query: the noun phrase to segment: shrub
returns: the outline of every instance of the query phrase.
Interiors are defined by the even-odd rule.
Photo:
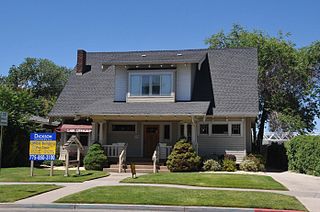
[[[240,170],[247,171],[264,171],[265,169],[265,161],[263,156],[258,154],[250,154],[245,157],[243,162],[240,165]]]
[[[102,170],[103,168],[107,163],[107,157],[105,154],[103,149],[100,144],[94,144],[90,146],[88,151],[84,159],[84,166],[86,170]]]
[[[60,160],[57,159],[53,161],[53,165],[56,166],[63,166],[63,162],[64,161]],[[51,165],[51,161],[43,161],[43,163],[41,164],[49,166]]]
[[[199,168],[201,163],[201,159],[195,152],[192,147],[191,143],[189,142],[185,139],[181,139],[175,144],[173,149],[171,153],[168,157],[168,159],[166,163],[168,168],[171,172],[178,172],[197,171]]]
[[[203,170],[208,171],[220,171],[222,168],[219,162],[215,160],[211,159],[205,161],[203,166]]]
[[[236,156],[231,154],[224,154],[224,155],[223,159],[226,160],[231,160],[235,162],[236,160]]]
[[[236,171],[236,165],[235,161],[227,159],[224,159],[223,162],[223,170],[225,171],[232,172]]]
[[[298,136],[285,143],[288,159],[288,166],[289,170],[295,171],[297,172],[309,174],[317,176],[320,176],[320,136]]]
[[[259,169],[258,165],[255,161],[251,160],[243,160],[245,161],[241,162],[240,166],[240,170],[247,171],[259,171]]]

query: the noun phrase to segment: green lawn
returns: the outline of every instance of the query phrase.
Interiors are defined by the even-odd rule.
[[[125,183],[140,183],[163,184],[173,184],[188,185],[210,187],[236,188],[262,189],[271,190],[288,190],[284,186],[271,178],[273,177],[256,175],[238,174],[227,174],[205,173],[159,173],[155,174],[150,174],[139,176],[137,179],[127,178],[121,181]]]
[[[107,176],[108,175],[106,172],[98,171],[81,171],[81,175],[79,176],[75,174],[75,171],[71,170],[69,172],[70,176],[68,177],[64,177],[64,171],[59,170],[55,170],[54,172],[54,176],[50,177],[49,175],[50,171],[47,169],[34,168],[34,175],[32,178],[30,175],[30,168],[26,167],[19,167],[17,168],[3,168],[1,169],[0,178],[0,182],[81,182]]]
[[[233,191],[211,190],[182,189],[178,188],[141,186],[103,186],[90,189],[59,199],[57,202],[62,203],[97,203],[101,204],[105,203],[112,204],[135,204],[158,205],[169,205],[192,206],[205,206],[228,207],[262,208],[283,209],[302,210],[306,210],[302,204],[294,197],[280,194],[261,192]]]
[[[38,185],[34,184],[36,185],[0,185],[0,203],[7,202],[13,202],[22,199],[32,196],[49,191],[59,188],[61,188],[61,186],[51,185]]]

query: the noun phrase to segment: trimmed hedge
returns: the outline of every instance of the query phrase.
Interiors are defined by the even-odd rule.
[[[100,144],[94,144],[90,146],[88,151],[84,159],[84,166],[86,170],[103,170],[103,167],[106,166],[107,162],[107,156],[106,156],[102,147]]]
[[[167,168],[172,172],[182,172],[195,171],[199,170],[201,162],[201,159],[196,153],[192,147],[192,144],[185,139],[181,139],[175,144],[173,149],[166,162]]]
[[[288,169],[294,171],[301,173],[309,174],[311,175],[320,176],[320,136],[298,136],[285,143],[288,159]]]

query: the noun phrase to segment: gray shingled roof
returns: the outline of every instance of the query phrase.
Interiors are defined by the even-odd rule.
[[[94,62],[98,61],[103,64],[118,65],[128,65],[149,64],[157,64],[161,63],[162,64],[169,63],[169,64],[173,63],[177,64],[178,63],[199,63],[206,55],[208,49],[198,49],[194,50],[177,50],[155,51],[140,51],[118,52],[90,52],[90,57]],[[87,64],[91,65],[90,63]]]
[[[70,77],[65,87],[59,97],[49,116],[67,117],[71,117],[77,114],[89,115],[90,114],[133,114],[178,115],[194,115],[205,114],[208,110],[209,101],[213,101],[213,115],[218,116],[249,116],[253,117],[257,115],[258,111],[257,70],[257,54],[255,49],[249,48],[239,49],[210,50],[206,49],[186,50],[152,51],[118,52],[87,52],[87,65],[91,65],[91,70],[80,76],[76,76],[74,72]],[[128,64],[126,65],[137,64],[170,63],[198,63],[207,57],[209,66],[212,85],[199,82],[201,86],[208,86],[208,91],[213,90],[214,100],[208,98],[190,102],[160,103],[120,103],[114,102],[114,89],[115,71],[113,66],[102,72],[101,64]],[[182,54],[180,57],[176,54]],[[140,55],[146,55],[144,58]]]
[[[213,90],[214,102],[213,114],[219,116],[236,116],[240,115],[245,116],[256,116],[258,112],[258,91],[257,82],[258,78],[257,55],[256,49],[249,48],[247,49],[236,49],[216,50],[212,50],[208,52],[209,65],[210,67]]]
[[[79,114],[84,115],[145,115],[206,115],[210,103],[209,101],[197,102],[178,102],[174,103],[166,102],[157,102],[151,103],[149,102],[145,103],[139,102],[135,103],[115,102],[111,102],[107,99],[98,101],[79,111]]]

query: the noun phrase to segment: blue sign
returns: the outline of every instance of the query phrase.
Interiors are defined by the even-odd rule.
[[[30,140],[33,141],[43,141],[56,140],[56,133],[31,133],[30,136]]]
[[[31,133],[30,135],[29,156],[29,160],[35,161],[48,160],[55,160],[56,148],[56,133]]]
[[[29,160],[34,160],[38,161],[45,160],[54,160],[56,159],[55,155],[29,155]]]

